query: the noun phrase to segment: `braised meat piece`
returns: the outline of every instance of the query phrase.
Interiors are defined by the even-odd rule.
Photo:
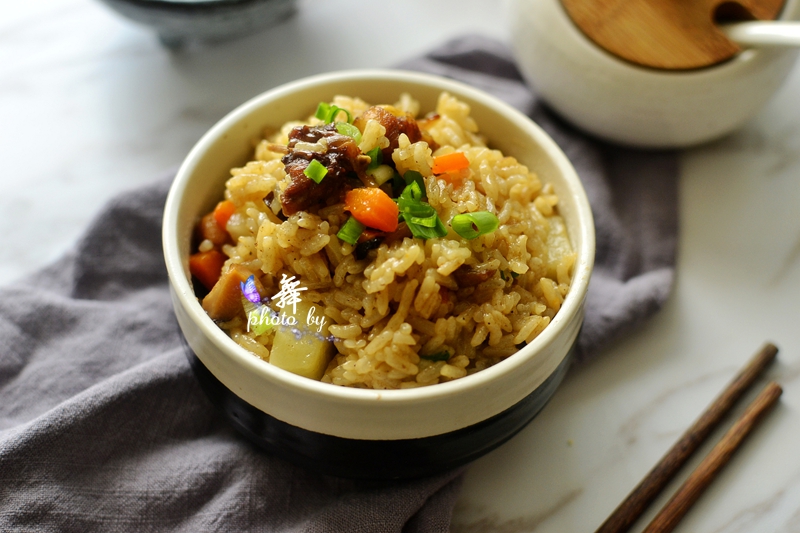
[[[401,241],[405,238],[413,238],[413,234],[409,228],[407,223],[404,221],[399,223],[395,231],[385,235],[385,241],[388,245],[398,241]]]
[[[289,216],[301,210],[308,210],[311,206],[324,205],[328,198],[340,198],[350,187],[346,179],[347,174],[361,175],[369,159],[363,157],[353,138],[338,133],[333,123],[320,126],[300,126],[293,129],[289,135],[288,151],[282,159],[287,173],[291,178],[291,182],[281,196],[281,204],[284,215]],[[304,172],[312,160],[316,160],[327,168],[327,173],[320,183],[316,183],[307,177]],[[314,147],[320,151],[310,150],[309,144],[322,145]]]
[[[412,144],[422,139],[422,135],[416,121],[410,114],[400,112],[396,109],[397,115],[380,106],[372,106],[354,120],[354,125],[363,132],[367,122],[371,119],[375,120],[387,129],[385,135],[390,144],[387,148],[382,149],[383,161],[391,161],[392,152],[398,147],[398,139],[401,133],[405,133]]]

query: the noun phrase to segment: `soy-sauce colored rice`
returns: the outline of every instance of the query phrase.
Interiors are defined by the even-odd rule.
[[[296,276],[307,289],[302,296],[322,306],[337,350],[321,381],[338,385],[383,389],[395,389],[429,385],[460,378],[488,367],[511,355],[542,332],[558,311],[569,289],[575,256],[570,247],[553,188],[517,160],[487,146],[466,104],[443,92],[431,118],[418,121],[439,146],[433,154],[425,141],[410,143],[403,136],[391,159],[400,174],[412,169],[423,174],[428,201],[448,228],[447,236],[429,239],[407,238],[366,251],[365,259],[356,259],[355,248],[335,236],[349,216],[341,203],[330,203],[282,218],[280,196],[289,183],[276,143],[286,145],[291,128],[301,124],[320,124],[317,118],[287,124],[257,144],[254,160],[232,171],[226,184],[225,197],[237,206],[226,226],[235,243],[221,247],[228,258],[223,271],[238,263],[255,273],[269,294],[277,293],[282,275]],[[486,210],[497,215],[500,225],[496,231],[467,241],[450,229],[449,222],[456,214]],[[273,330],[259,336],[249,331],[244,315],[219,325],[240,345],[269,362]],[[471,162],[469,176],[457,187],[431,174],[432,156],[461,150]],[[364,153],[386,141],[380,128],[369,122],[358,145]],[[370,105],[357,98],[337,96],[331,102],[357,116]],[[393,106],[417,116],[419,104],[405,93]],[[464,265],[485,274],[459,284],[457,270]]]

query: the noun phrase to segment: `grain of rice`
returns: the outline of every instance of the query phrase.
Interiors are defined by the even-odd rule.
[[[467,372],[466,372],[465,368],[458,367],[448,364],[442,366],[440,371],[440,375],[447,378],[452,379],[457,379],[465,376]]]
[[[361,142],[359,144],[359,148],[364,154],[375,148],[385,149],[390,145],[389,141],[385,136],[386,132],[386,128],[377,121],[370,118],[366,123]]]

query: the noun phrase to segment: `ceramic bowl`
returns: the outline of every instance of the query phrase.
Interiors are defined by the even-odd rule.
[[[660,148],[689,146],[714,139],[733,131],[757,113],[780,86],[792,68],[797,54],[797,49],[748,49],[728,61],[711,67],[687,71],[670,71],[640,67],[611,55],[590,41],[570,19],[559,0],[512,0],[512,40],[516,59],[526,80],[544,100],[564,117],[581,128],[600,137],[629,145]],[[800,20],[800,0],[787,0],[781,15],[784,20]]]
[[[179,48],[190,41],[213,42],[226,40],[258,32],[282,21],[294,13],[296,9],[296,0],[101,0],[113,10],[134,21],[154,28],[163,44],[170,48]]]
[[[459,466],[490,451],[516,433],[536,415],[556,389],[569,364],[570,355],[583,319],[584,302],[594,257],[594,227],[590,208],[579,178],[561,149],[530,119],[490,95],[451,80],[418,73],[367,70],[327,74],[290,83],[257,96],[229,114],[202,137],[181,166],[164,207],[163,244],[176,316],[186,341],[187,354],[206,392],[243,434],[272,453],[319,472],[359,478],[398,478],[424,475]],[[557,316],[534,341],[509,358],[485,370],[457,380],[421,388],[389,391],[347,388],[303,378],[271,365],[238,346],[206,315],[194,293],[188,269],[192,229],[201,214],[208,212],[221,197],[231,167],[243,165],[252,155],[252,139],[259,137],[265,127],[272,127],[313,114],[319,101],[329,101],[336,94],[358,96],[369,102],[392,102],[404,91],[419,99],[423,112],[434,109],[440,91],[447,91],[471,105],[472,115],[492,146],[518,158],[554,185],[577,257],[572,286]]]

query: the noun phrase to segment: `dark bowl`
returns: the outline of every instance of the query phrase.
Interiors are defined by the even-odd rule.
[[[134,21],[154,28],[163,44],[170,48],[178,48],[189,42],[216,42],[235,38],[258,32],[276,24],[291,16],[296,11],[296,0],[101,0],[113,10]]]

